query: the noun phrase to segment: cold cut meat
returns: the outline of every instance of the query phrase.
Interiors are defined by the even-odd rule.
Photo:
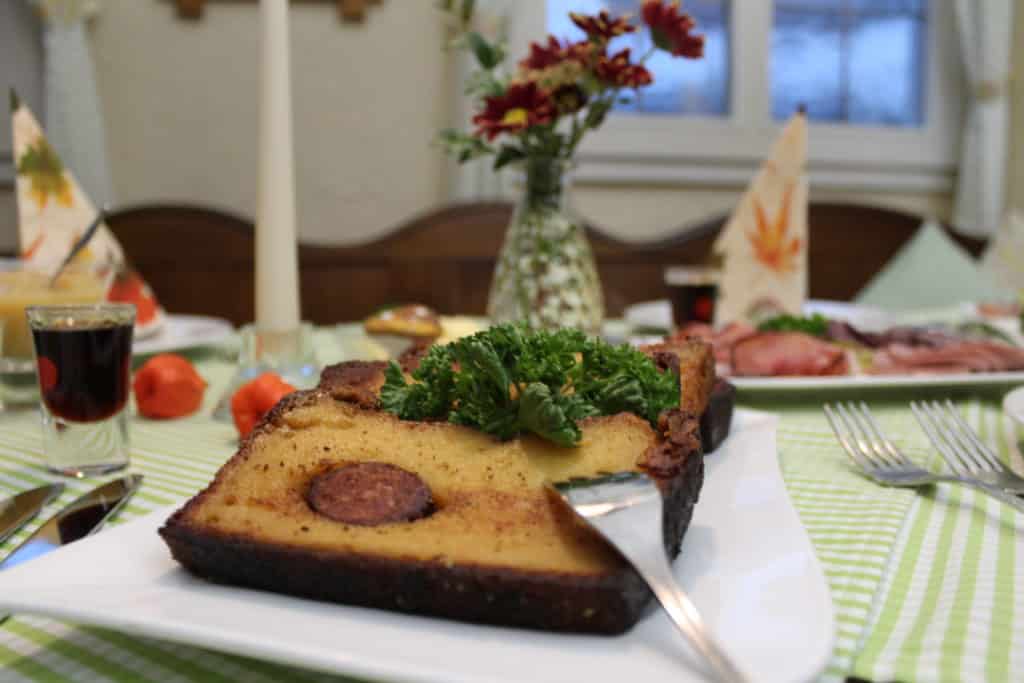
[[[1001,343],[988,341],[964,341],[936,347],[914,347],[898,343],[890,344],[874,353],[869,371],[873,374],[938,374],[973,372],[1000,372],[1024,369],[1024,350]]]
[[[802,332],[762,332],[742,339],[732,347],[732,368],[734,376],[814,376],[847,374],[849,370],[845,350]]]

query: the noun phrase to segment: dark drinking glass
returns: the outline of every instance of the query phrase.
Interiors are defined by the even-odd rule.
[[[712,324],[714,320],[715,303],[717,299],[719,271],[715,269],[700,267],[672,267],[665,270],[665,280],[670,292],[674,325],[678,327],[689,322],[697,322]]]
[[[125,408],[130,390],[131,354],[135,309],[131,304],[100,304],[76,306],[31,306],[26,311],[33,336],[38,381],[41,397],[45,456],[49,470],[72,476],[95,475],[123,468],[128,464],[128,434]]]

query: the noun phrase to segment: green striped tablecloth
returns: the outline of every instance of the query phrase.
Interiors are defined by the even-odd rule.
[[[1024,648],[1012,647],[1024,634],[1024,592],[1013,589],[1024,573],[1024,515],[967,491],[941,486],[926,494],[875,486],[852,472],[822,416],[820,403],[830,397],[819,393],[794,397],[755,395],[740,397],[743,405],[779,413],[778,449],[786,484],[824,566],[830,584],[837,617],[836,650],[823,680],[836,681],[851,677],[876,681],[1024,681]],[[40,618],[16,616],[0,628],[0,681],[303,681],[344,679],[216,652]],[[208,353],[192,356],[210,384],[203,416],[168,422],[132,419],[132,469],[145,474],[146,483],[115,523],[121,523],[191,495],[204,485],[236,446],[233,427],[206,417],[233,368],[221,355]],[[34,411],[0,414],[0,496],[43,482],[39,425]],[[1016,467],[1022,465],[1016,429],[999,411],[1000,391],[956,397],[970,423]],[[914,395],[876,392],[865,396],[887,431],[917,460],[939,464],[905,405]],[[316,337],[322,362],[337,361],[344,355],[335,335],[322,329]],[[70,482],[69,489],[44,516],[94,485],[94,481]],[[27,529],[0,548],[5,553],[24,537]]]

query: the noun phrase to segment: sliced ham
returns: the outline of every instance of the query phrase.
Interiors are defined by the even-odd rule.
[[[905,344],[893,343],[875,351],[869,372],[873,374],[902,374],[984,372],[1000,372],[1024,369],[1024,349],[993,341],[970,340],[951,343],[936,347],[912,347]]]
[[[758,333],[756,328],[749,324],[744,322],[733,322],[720,329],[715,336],[715,343],[731,348],[740,341]]]
[[[732,370],[734,376],[815,376],[848,374],[849,366],[845,351],[841,348],[812,336],[799,332],[761,332],[742,338],[732,348]]]
[[[732,358],[732,349],[737,342],[750,336],[757,334],[756,328],[744,322],[733,322],[716,331],[710,326],[704,323],[695,322],[684,325],[672,335],[671,339],[677,339],[691,337],[697,337],[712,343],[716,362],[720,374],[725,375],[730,374],[730,369]]]

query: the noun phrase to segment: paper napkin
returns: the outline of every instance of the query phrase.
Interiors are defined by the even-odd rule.
[[[1011,209],[1005,216],[1003,222],[981,258],[981,268],[992,276],[997,284],[1012,292],[1019,293],[1024,292],[1024,215]]]
[[[736,207],[714,246],[714,252],[722,258],[718,301],[716,305],[716,324],[749,319],[762,307],[773,307],[799,315],[807,294],[807,218],[808,186],[805,174],[807,139],[806,116],[797,113],[784,127],[769,156]]]
[[[11,96],[13,143],[20,251],[22,259],[51,274],[57,269],[74,244],[95,218],[97,209],[47,140],[37,119],[12,91]],[[111,284],[107,299],[134,303],[137,308],[137,332],[141,335],[158,330],[165,316],[148,285],[127,263],[122,248],[106,225],[102,224],[80,257],[84,261],[92,263],[99,272],[110,275]]]
[[[926,221],[908,243],[905,243],[854,299],[858,303],[893,310],[904,310],[948,307],[966,302],[990,301],[1000,299],[1000,292],[991,278],[969,254],[949,237],[945,230],[932,221]]]

